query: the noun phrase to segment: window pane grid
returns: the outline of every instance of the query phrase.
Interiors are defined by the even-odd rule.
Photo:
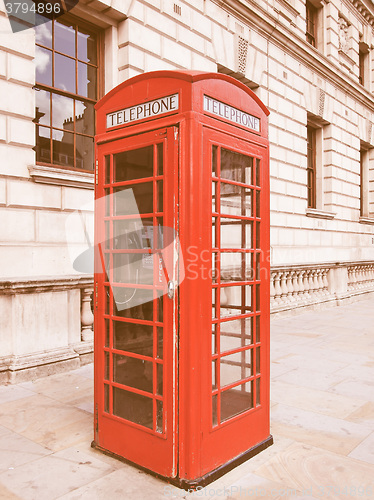
[[[93,106],[96,102],[98,81],[97,74],[97,36],[80,27],[75,23],[53,20],[36,28],[36,91],[37,105],[35,118],[36,128],[36,161],[44,163],[83,170],[94,170],[94,111]],[[81,57],[78,53],[78,34],[80,38]],[[49,103],[44,98],[45,94],[49,94]],[[43,92],[43,100],[37,95]],[[48,113],[48,122],[43,118]],[[86,60],[82,57],[87,54]]]
[[[109,256],[110,268],[108,274],[109,305],[106,309],[104,317],[108,323],[111,338],[109,347],[105,348],[111,359],[111,379],[106,390],[111,398],[108,412],[113,419],[126,420],[127,424],[147,430],[158,435],[165,433],[164,402],[165,391],[164,382],[163,339],[163,293],[166,285],[159,280],[159,271],[161,264],[159,252],[165,242],[166,235],[162,232],[163,214],[156,211],[162,207],[163,187],[163,175],[155,175],[163,170],[163,154],[159,146],[151,145],[151,151],[137,150],[135,159],[132,152],[128,155],[124,152],[122,158],[112,154],[105,158],[105,179],[107,183],[106,193],[114,195],[110,197],[103,223],[108,225],[107,243],[103,254],[107,262]],[[143,280],[142,276],[132,279],[116,271],[116,259],[135,257],[150,257],[148,278],[150,282]],[[135,201],[141,213],[146,203],[146,213],[117,215],[126,199],[114,199],[122,183],[127,187],[132,188]],[[121,298],[121,293],[132,295],[132,291],[146,293],[150,301],[123,309],[119,306],[126,301],[127,295]],[[125,180],[127,176],[136,177],[133,167],[134,163],[144,173],[148,171],[147,178]],[[137,234],[138,247],[132,246],[131,240],[122,236]],[[151,199],[144,200],[148,187],[151,187]]]
[[[213,218],[212,245],[212,305],[213,309],[212,322],[212,378],[212,425],[217,426],[239,414],[254,408],[254,402],[258,399],[256,391],[256,364],[257,348],[254,317],[258,302],[259,290],[255,283],[260,283],[259,260],[255,257],[261,255],[254,249],[259,247],[261,183],[260,159],[229,151],[218,146],[212,146],[212,214]]]

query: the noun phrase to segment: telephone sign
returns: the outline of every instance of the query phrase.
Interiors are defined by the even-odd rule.
[[[140,75],[120,84],[97,103],[95,250],[95,285],[97,292],[95,311],[95,436],[93,445],[186,489],[205,485],[272,444],[269,424],[269,195],[268,110],[249,88],[227,75],[186,71],[160,71]]]

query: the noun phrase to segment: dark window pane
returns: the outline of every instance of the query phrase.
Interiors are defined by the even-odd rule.
[[[248,184],[252,184],[252,176],[253,158],[241,154],[221,148],[221,173],[220,177],[223,179],[228,179],[233,181],[240,182]]]
[[[54,86],[64,91],[74,93],[76,92],[75,75],[75,60],[64,56],[59,54],[55,54],[55,63],[54,82]]]
[[[252,330],[253,318],[245,318],[236,320],[224,322],[221,323],[220,334],[220,344],[221,352],[223,352],[235,349],[242,347],[247,346],[253,343],[252,336]]]
[[[163,145],[162,143],[157,145],[157,175],[163,175]]]
[[[252,248],[252,222],[250,221],[221,218],[221,248],[227,248],[248,249]]]
[[[217,150],[218,150],[217,146],[214,145],[212,148],[212,174],[213,176],[217,176],[218,175],[217,168]]]
[[[109,381],[109,374],[110,372],[109,367],[110,369],[109,362],[109,352],[104,352],[105,360],[104,375],[104,379]]]
[[[52,51],[36,46],[35,49],[36,82],[47,85],[52,86]]]
[[[43,45],[47,47],[52,48],[52,21],[45,23],[35,26],[35,39],[37,44]]]
[[[153,146],[148,146],[143,148],[124,152],[113,155],[114,161],[114,182],[118,182],[149,177],[153,177]]]
[[[80,28],[77,34],[78,46],[78,59],[79,59],[85,62],[89,62],[92,64],[97,64],[97,56],[96,41],[94,36],[83,30]]]
[[[259,379],[256,379],[256,404],[257,406],[261,404],[260,389],[260,384],[261,378],[257,378]]]
[[[53,127],[74,132],[74,103],[73,99],[60,95],[56,94],[52,94],[52,125]]]
[[[107,319],[105,319],[105,347],[109,347],[110,335],[110,321]],[[108,288],[106,287],[104,287],[104,292],[106,296],[105,298],[106,308],[105,313],[108,314],[109,314],[108,305],[108,298],[107,294],[108,292]]]
[[[158,363],[157,366],[157,394],[162,396],[163,394],[163,365]]]
[[[222,357],[220,363],[220,383],[221,387],[237,382],[242,379],[252,376],[252,349],[247,350],[236,353],[226,356]]]
[[[249,285],[245,286],[236,286],[222,287],[220,291],[220,313],[221,317],[234,316],[246,314],[252,311],[252,286]]]
[[[108,413],[109,411],[109,386],[106,384],[104,384],[104,411]]]
[[[71,25],[66,25],[59,22],[55,21],[54,29],[55,37],[54,49],[59,52],[75,57],[75,31],[74,27],[70,24]]]
[[[153,356],[153,327],[150,325],[143,325],[118,321],[113,321],[113,343],[115,349],[126,351],[147,356]]]
[[[97,83],[96,79],[97,73],[96,68],[92,67],[78,61],[78,86],[77,93],[85,97],[96,99],[96,87]]]
[[[88,170],[94,170],[94,139],[90,137],[81,136],[76,134],[76,168]]]
[[[118,354],[113,354],[113,381],[134,388],[148,392],[152,392],[153,386],[153,364],[151,361],[147,361]]]
[[[153,428],[153,399],[113,387],[113,414],[120,417],[151,429]]]
[[[218,419],[217,402],[218,398],[215,394],[212,398],[212,425],[215,426],[218,424]]]
[[[110,182],[110,156],[105,156],[105,184],[109,184]]]
[[[258,159],[256,159],[256,185],[259,186],[261,185],[261,179],[260,160]]]
[[[63,166],[74,166],[74,134],[72,133],[54,130],[52,131],[53,145],[53,163]]]
[[[221,252],[220,256],[221,272],[221,282],[242,281],[249,281],[253,280],[252,254],[247,253],[231,252]]]
[[[49,126],[51,125],[50,120],[50,93],[42,90],[36,90],[35,96],[36,102],[35,123]]]
[[[36,161],[51,163],[50,137],[50,129],[41,126],[37,126],[36,139],[37,146],[36,149]]]
[[[232,389],[225,391],[221,393],[221,421],[224,421],[234,416],[252,408],[253,408],[253,382],[248,382]]]

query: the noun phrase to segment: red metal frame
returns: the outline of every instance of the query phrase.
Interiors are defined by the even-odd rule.
[[[118,418],[108,417],[104,410],[104,352],[117,353],[112,347],[105,348],[105,313],[104,276],[98,272],[95,276],[98,292],[98,301],[95,313],[95,395],[97,418],[95,441],[97,446],[121,456],[164,477],[177,478],[180,484],[193,484],[248,451],[270,442],[269,417],[269,179],[268,168],[267,109],[248,88],[226,75],[191,72],[174,72],[160,71],[136,77],[122,84],[105,96],[97,105],[97,132],[98,184],[96,188],[96,198],[102,197],[111,185],[104,185],[104,157],[145,144],[164,143],[164,214],[157,213],[155,202],[153,214],[143,214],[142,218],[153,217],[153,223],[163,214],[165,223],[177,231],[185,265],[185,278],[180,285],[176,297],[172,300],[164,296],[164,340],[167,346],[163,362],[157,359],[155,339],[153,353],[153,384],[154,418],[156,401],[161,399],[156,393],[157,366],[163,364],[165,369],[163,398],[167,405],[165,435],[159,436],[156,432]],[[152,117],[106,130],[106,114],[166,96],[179,93],[179,109],[158,117]],[[219,223],[225,216],[229,219],[240,222],[243,232],[247,222],[252,225],[251,238],[256,247],[230,248],[212,247],[212,215]],[[243,382],[252,384],[253,407],[224,421],[220,421],[220,406],[217,407],[217,425],[212,423],[212,398],[220,398]],[[212,319],[212,290],[229,290],[230,286],[242,286],[242,297],[249,286],[253,291],[250,309],[241,308],[240,314],[223,319]],[[222,148],[253,159],[253,168],[259,175],[250,182],[221,178],[219,168]],[[218,330],[234,319],[252,318],[252,338],[246,340],[242,328],[240,336],[242,345],[221,352],[219,334],[215,351],[212,355],[212,323]],[[212,210],[212,181],[217,187],[216,193],[219,198],[220,188],[251,192],[251,212],[238,215],[224,214],[219,206]],[[204,94],[260,119],[260,131],[251,131],[222,116],[218,117],[203,110]],[[221,388],[219,370],[217,374],[217,387],[212,389],[212,362],[225,366],[226,355],[239,355],[242,359],[247,352],[250,359],[247,376]],[[252,255],[254,266],[253,275],[225,283],[220,278],[219,255],[229,254]],[[103,213],[96,213],[96,243],[105,240]],[[212,284],[212,254],[217,255],[217,277]],[[218,170],[212,175],[212,146],[217,148],[216,161]],[[160,178],[153,175],[149,180],[155,185]],[[256,324],[260,321],[260,337],[256,336]],[[261,397],[258,405],[255,397],[259,387]],[[135,181],[130,181],[120,186],[132,185]],[[261,308],[255,306],[259,297]],[[131,355],[144,360],[141,355]],[[221,227],[218,223],[217,237]],[[140,390],[130,390],[142,394]]]

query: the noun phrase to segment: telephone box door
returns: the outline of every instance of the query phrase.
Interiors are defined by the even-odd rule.
[[[99,177],[96,198],[97,221],[96,232],[98,259],[104,272],[98,273],[98,307],[100,314],[96,314],[95,332],[96,337],[95,360],[97,365],[96,388],[98,396],[96,412],[96,443],[100,447],[111,451],[160,474],[170,477],[176,477],[176,419],[175,406],[176,380],[175,297],[170,291],[176,278],[175,232],[176,222],[176,189],[178,161],[178,130],[174,126],[98,145]]]

